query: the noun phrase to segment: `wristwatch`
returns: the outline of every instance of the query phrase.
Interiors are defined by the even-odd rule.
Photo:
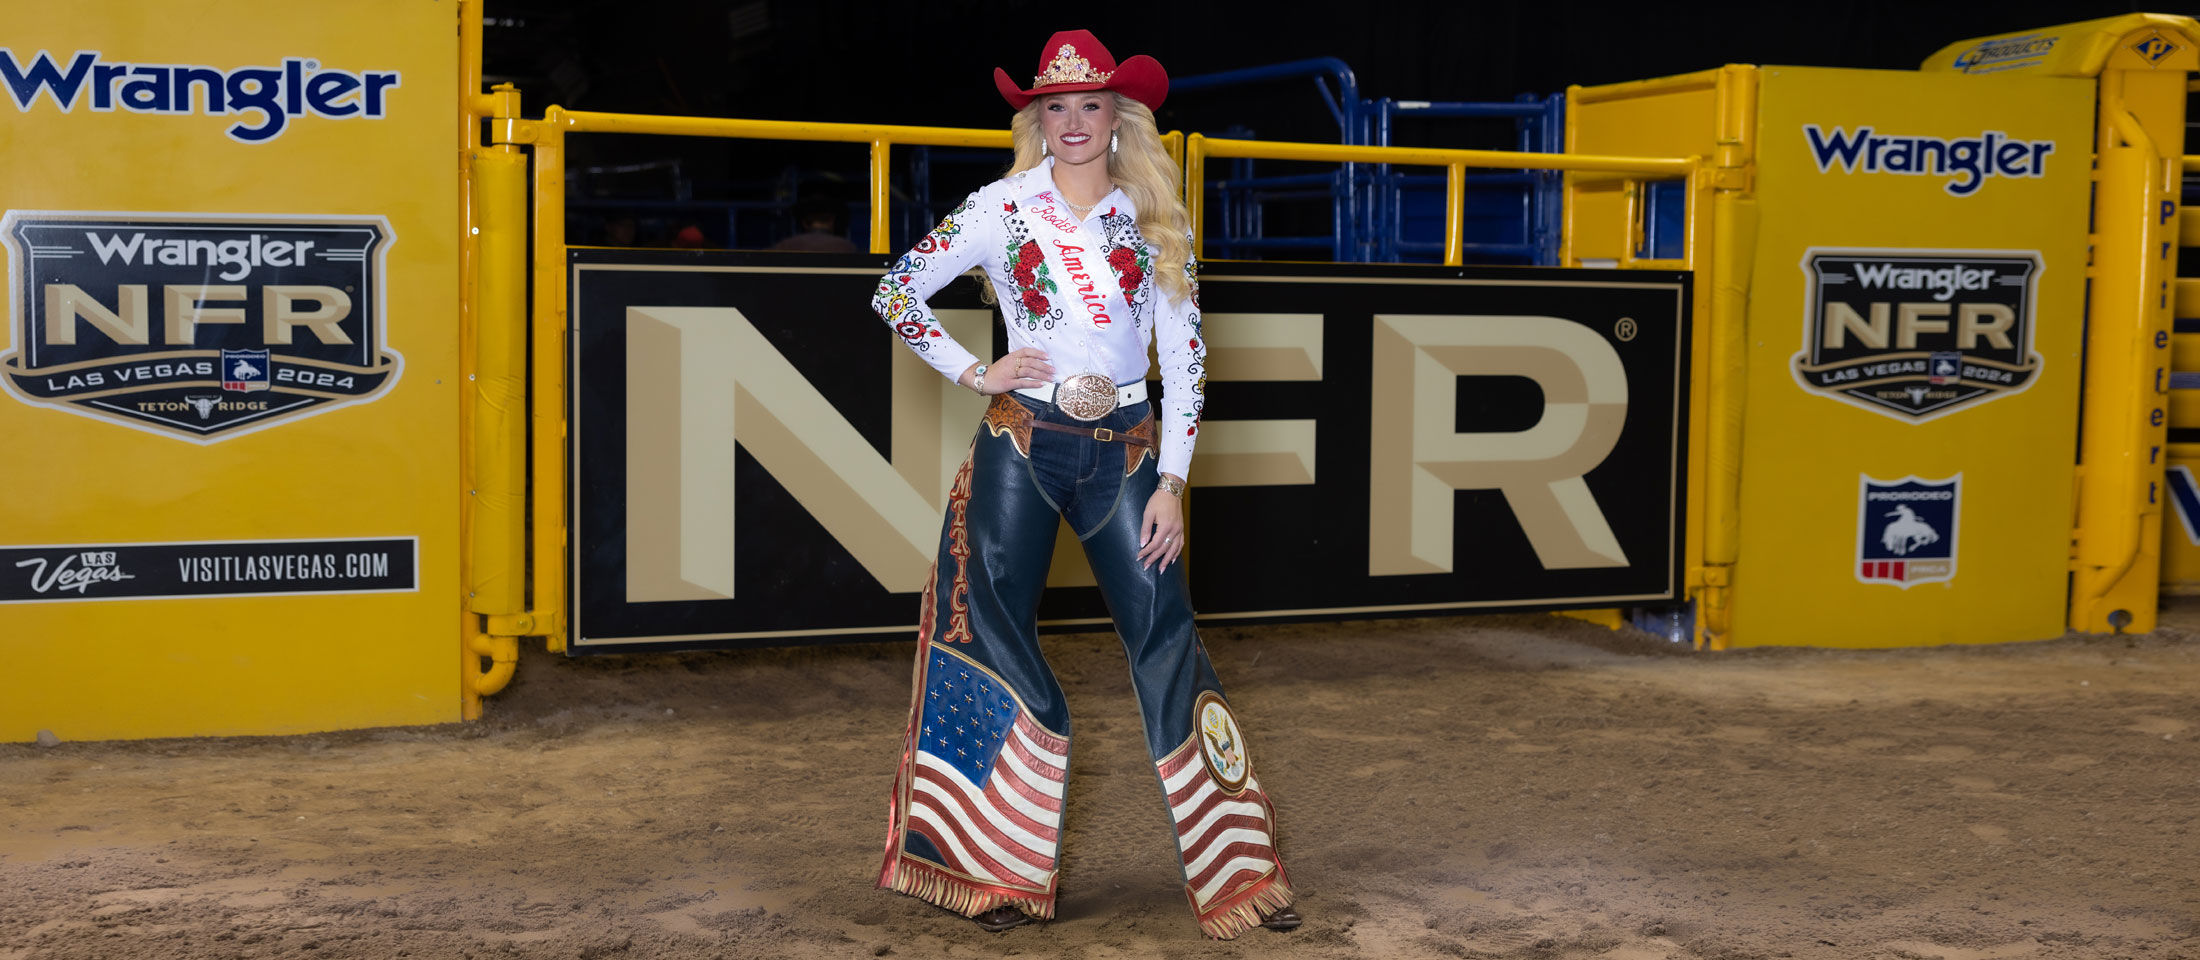
[[[1159,489],[1163,490],[1180,499],[1185,495],[1185,481],[1171,474],[1160,474],[1158,485]]]
[[[972,389],[983,396],[983,384],[984,378],[988,370],[988,365],[982,363],[975,366]]]

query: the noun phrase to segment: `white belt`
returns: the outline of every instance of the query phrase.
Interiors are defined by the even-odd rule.
[[[1146,381],[1141,380],[1117,388],[1117,404],[1118,408],[1142,402],[1147,399]],[[1044,402],[1053,403],[1059,383],[1049,382],[1039,387],[1018,389],[1013,392]]]

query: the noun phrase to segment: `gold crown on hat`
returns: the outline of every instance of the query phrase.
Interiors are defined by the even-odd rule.
[[[1079,55],[1073,45],[1065,43],[1060,46],[1045,70],[1034,78],[1034,88],[1051,85],[1079,83],[1107,83],[1112,76],[1112,72],[1102,72],[1095,70],[1086,58]]]

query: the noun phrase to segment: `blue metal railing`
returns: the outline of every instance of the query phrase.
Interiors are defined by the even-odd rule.
[[[1360,222],[1359,192],[1353,188],[1360,176],[1355,164],[1346,164],[1333,175],[1317,175],[1321,191],[1305,192],[1308,183],[1301,177],[1262,178],[1255,175],[1252,160],[1233,160],[1225,188],[1217,185],[1216,222],[1223,226],[1223,236],[1209,239],[1210,247],[1224,257],[1239,256],[1242,249],[1317,249],[1327,246],[1334,261],[1358,260],[1359,237],[1349,225]],[[1356,77],[1348,64],[1335,57],[1322,57],[1171,79],[1172,93],[1181,94],[1303,78],[1311,79],[1338,126],[1339,143],[1363,145],[1369,143],[1368,102],[1360,97]],[[1266,204],[1271,201],[1316,199],[1327,196],[1335,229],[1329,237],[1267,237],[1262,226]],[[1225,135],[1250,136],[1250,131],[1225,131]]]
[[[1654,181],[1645,184],[1646,207],[1644,213],[1644,235],[1642,244],[1635,254],[1638,258],[1679,259],[1685,255],[1686,210],[1686,181]]]
[[[1547,265],[1556,264],[1561,216],[1561,178],[1555,170],[1477,175],[1469,180],[1464,215],[1470,225],[1483,225],[1466,249],[1486,260]],[[1380,202],[1375,205],[1376,217],[1366,226],[1376,245],[1372,259],[1394,263],[1413,253],[1440,258],[1445,177],[1397,174],[1387,165],[1379,165],[1375,174]],[[1441,102],[1380,99],[1372,110],[1378,146],[1391,146],[1394,117],[1513,119],[1516,127],[1514,149],[1530,152],[1563,152],[1563,96],[1522,96],[1511,102]],[[1412,203],[1423,208],[1417,221],[1436,239],[1413,240],[1406,237]]]
[[[1332,260],[1392,262],[1441,259],[1445,177],[1397,173],[1389,165],[1341,164],[1333,173],[1259,176],[1252,159],[1233,158],[1221,178],[1204,185],[1214,196],[1208,250],[1224,258],[1264,252],[1327,249]],[[1515,150],[1563,153],[1563,98],[1523,96],[1512,102],[1444,102],[1394,99],[1362,100],[1351,67],[1335,57],[1323,57],[1175,79],[1171,89],[1179,94],[1310,77],[1337,125],[1339,143],[1389,146],[1397,118],[1457,118],[1512,119],[1516,125]],[[1554,171],[1478,175],[1469,181],[1464,214],[1471,231],[1466,251],[1479,262],[1556,264],[1559,245],[1561,180]],[[1269,204],[1327,200],[1332,230],[1326,235],[1272,236],[1265,227]],[[1252,140],[1252,132],[1241,128],[1222,134]]]

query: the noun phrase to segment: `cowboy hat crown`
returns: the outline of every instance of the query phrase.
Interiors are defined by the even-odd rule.
[[[1166,97],[1168,82],[1165,70],[1149,56],[1136,55],[1118,65],[1111,54],[1088,30],[1074,30],[1055,33],[1044,46],[1031,89],[1020,89],[1004,69],[996,68],[994,75],[997,89],[1014,109],[1021,110],[1037,97],[1053,94],[1112,89],[1157,111]]]

